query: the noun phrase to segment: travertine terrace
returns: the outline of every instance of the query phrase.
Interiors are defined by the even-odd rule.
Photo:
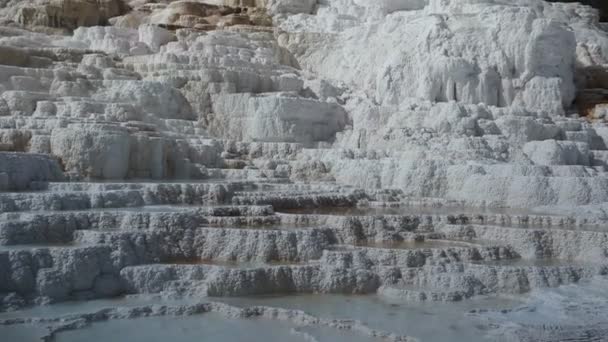
[[[319,341],[608,341],[608,293],[608,28],[605,11],[577,3],[521,0],[0,0],[0,336],[47,341],[112,340],[111,329],[125,321],[149,322],[213,322],[228,327],[208,340]],[[127,341],[138,331],[121,334]]]

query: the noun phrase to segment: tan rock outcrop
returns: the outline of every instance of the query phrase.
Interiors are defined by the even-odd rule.
[[[39,0],[37,1],[24,1],[14,6],[7,7],[3,12],[4,16],[13,21],[25,27],[32,27],[41,26],[57,28],[74,29],[81,26],[89,26],[102,25],[107,23],[109,18],[127,13],[128,6],[121,0]]]

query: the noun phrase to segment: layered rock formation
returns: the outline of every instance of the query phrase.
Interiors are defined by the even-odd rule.
[[[42,29],[45,27],[73,30],[81,26],[90,26],[103,25],[108,23],[108,19],[123,14],[128,10],[128,6],[121,0],[39,0],[17,1],[8,0],[4,2],[2,10],[3,19],[8,23],[14,23],[31,28],[37,28]]]
[[[604,1],[598,0],[583,0],[579,1],[567,0],[551,0],[548,2],[564,2],[569,3],[576,2],[581,3],[585,5],[591,6],[599,10],[600,18],[602,22],[606,22],[608,19],[608,3],[607,5]]]
[[[369,2],[357,0],[307,1],[280,0],[172,1],[39,1],[0,1],[0,221],[0,308],[10,310],[46,303],[114,297],[129,294],[159,294],[163,296],[244,296],[281,293],[372,294],[398,301],[472,301],[479,297],[521,294],[604,277],[607,271],[608,131],[606,120],[608,97],[608,35],[597,11],[585,5],[528,0],[405,0]],[[120,312],[76,318],[44,338],[100,320],[126,318]],[[516,328],[517,340],[534,340],[544,330],[541,325]],[[194,313],[233,310],[202,305],[172,309]],[[57,320],[0,321],[0,325],[55,324]],[[608,328],[600,322],[589,329],[594,339]],[[581,328],[566,327],[565,336],[576,336]],[[408,340],[400,334],[381,333],[392,340]]]

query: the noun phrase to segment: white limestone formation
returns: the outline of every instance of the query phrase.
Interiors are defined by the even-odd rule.
[[[298,311],[260,307],[240,309],[218,303],[105,310],[70,317],[34,318],[24,309],[41,305],[143,294],[171,298],[227,297],[284,294],[350,295],[378,294],[378,299],[403,303],[438,302],[474,302],[483,298],[530,298],[605,280],[608,269],[608,32],[595,9],[578,4],[535,0],[216,0],[202,1],[94,0],[0,0],[0,330],[51,327],[41,338],[51,342],[66,331],[86,329],[96,322],[144,317],[187,316],[215,312],[227,318],[261,317],[357,331],[366,338],[382,337],[394,341],[416,340],[398,326],[378,328],[344,319],[350,314],[336,307],[335,317],[321,319]],[[569,338],[601,339],[608,328],[605,322],[590,320],[575,326],[551,317],[541,322],[519,322],[511,309],[494,308],[467,313],[484,318],[476,324],[484,328],[469,340],[500,336],[512,341]],[[318,340],[315,334],[299,328],[292,335],[311,341]],[[11,310],[28,317],[20,320],[3,317]],[[588,305],[583,299],[562,309]]]

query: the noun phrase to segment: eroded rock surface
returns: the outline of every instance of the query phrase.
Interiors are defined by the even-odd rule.
[[[145,294],[171,298],[227,297],[281,294],[365,294],[403,303],[473,301],[486,297],[516,298],[604,281],[608,268],[608,105],[608,35],[596,9],[578,4],[532,0],[482,0],[300,1],[286,0],[146,1],[36,1],[0,1],[0,308],[6,312],[37,305]],[[214,312],[229,316],[274,318],[357,331],[367,338],[381,337],[393,341],[414,340],[414,336],[346,320],[322,319],[285,309],[258,307],[239,309],[214,303],[181,306],[122,308],[63,318],[0,319],[4,327],[55,326],[44,339],[52,341],[63,331],[85,328],[98,321],[154,316],[186,316]],[[557,319],[528,323],[504,308],[502,316],[491,310],[470,312],[487,319],[476,338],[503,336],[509,341],[566,338],[601,339],[608,325],[594,320],[574,326]],[[316,342],[315,335],[296,328],[293,335]],[[563,310],[585,304],[583,300],[558,307]]]

